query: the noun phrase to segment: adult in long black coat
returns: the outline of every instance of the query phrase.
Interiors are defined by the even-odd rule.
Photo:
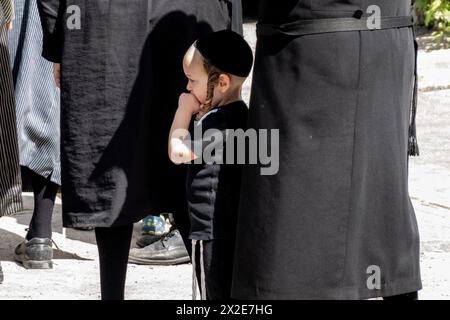
[[[182,68],[182,56],[195,39],[212,31],[231,28],[242,32],[240,0],[138,0],[134,1],[122,0],[38,0],[44,31],[44,57],[56,63],[61,63],[61,89],[62,99],[61,122],[61,147],[63,219],[65,227],[80,227],[95,226],[102,265],[109,268],[102,268],[102,297],[107,298],[123,298],[123,288],[114,285],[125,280],[113,273],[124,275],[130,240],[132,223],[152,213],[173,212],[180,231],[185,237],[189,230],[184,188],[185,180],[184,169],[171,164],[167,155],[167,141],[172,117],[176,109],[179,95],[187,87]],[[126,262],[119,265],[113,261]],[[107,286],[111,281],[113,288]]]
[[[247,166],[244,170],[234,275],[233,297],[239,299],[360,299],[407,294],[421,289],[419,262],[419,236],[414,210],[408,194],[408,136],[411,132],[411,150],[413,154],[414,123],[410,124],[415,65],[415,51],[410,10],[411,0],[289,0],[283,1],[261,0],[257,44],[248,127],[259,129],[279,129],[280,139],[279,173],[262,177],[259,166]]]

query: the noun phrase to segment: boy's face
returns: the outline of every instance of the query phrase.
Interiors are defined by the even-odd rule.
[[[208,76],[204,68],[203,63],[203,58],[193,45],[187,52],[184,58],[183,63],[183,67],[185,75],[188,79],[187,90],[196,97],[197,100],[202,104],[206,103],[207,94],[207,90]]]

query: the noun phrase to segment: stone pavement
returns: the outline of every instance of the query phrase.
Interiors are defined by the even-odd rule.
[[[63,235],[60,200],[54,213],[53,226],[53,239],[60,249],[54,249],[54,270],[25,270],[14,262],[13,250],[26,234],[25,229],[30,221],[33,204],[32,194],[25,193],[24,197],[26,210],[21,214],[13,217],[3,217],[0,221],[0,256],[5,276],[5,281],[0,287],[0,299],[66,299],[70,300],[87,299],[99,299],[99,274],[97,250],[94,232],[79,231],[71,229],[65,229],[66,238]],[[127,299],[140,300],[154,300],[191,299],[191,264],[164,267],[142,266],[129,264],[127,283]],[[138,225],[136,225],[134,236],[138,234]]]
[[[410,159],[410,192],[416,212],[421,235],[421,264],[424,289],[420,293],[420,299],[450,299],[450,62],[450,49],[426,52],[421,51],[419,57],[420,87],[418,121],[418,136],[421,153],[420,157]],[[5,275],[5,281],[0,287],[0,299],[99,299],[99,281],[97,251],[93,232],[86,232],[67,229],[64,237],[61,225],[61,205],[57,204],[54,216],[54,229],[53,238],[60,249],[55,249],[54,270],[25,270],[13,261],[13,249],[23,238],[31,216],[32,204],[32,194],[24,194],[25,211],[13,217],[0,218],[0,257]],[[140,266],[129,264],[126,299],[191,299],[191,264],[177,266],[161,267]],[[255,44],[254,25],[246,25],[246,37],[254,48]],[[249,80],[244,91],[247,100],[251,81]]]

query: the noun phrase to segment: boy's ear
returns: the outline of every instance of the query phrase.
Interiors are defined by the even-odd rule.
[[[219,90],[223,93],[227,91],[230,87],[231,83],[231,77],[227,74],[220,74],[218,84]]]

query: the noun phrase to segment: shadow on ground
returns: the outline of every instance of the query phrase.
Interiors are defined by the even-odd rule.
[[[22,242],[23,238],[14,233],[1,229],[0,230],[0,237],[2,240],[0,248],[0,261],[9,261],[14,262],[14,252],[15,246]],[[59,249],[53,249],[54,259],[71,259],[85,261],[89,261],[93,259],[89,259],[83,258],[73,253],[63,251]],[[9,245],[14,244],[16,245]]]

